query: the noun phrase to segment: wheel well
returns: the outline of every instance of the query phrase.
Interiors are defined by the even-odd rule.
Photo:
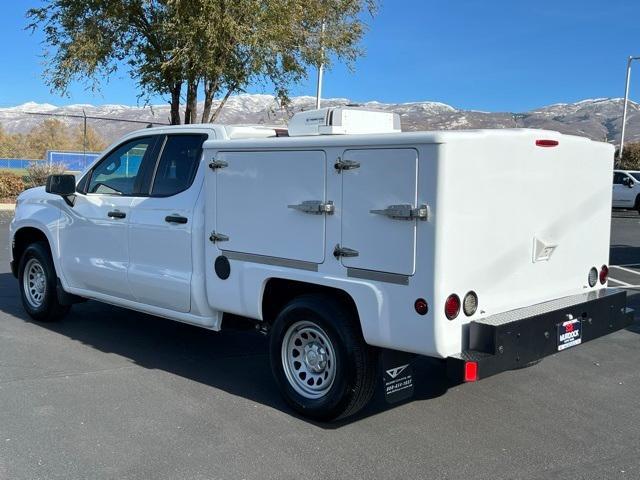
[[[303,294],[318,293],[329,295],[341,302],[345,307],[349,309],[356,319],[359,318],[356,305],[352,297],[346,291],[336,288],[288,279],[270,278],[266,284],[262,299],[262,307],[263,319],[266,323],[271,324],[285,305],[294,298]]]
[[[38,242],[43,242],[51,252],[50,246],[46,235],[39,229],[31,227],[24,227],[15,232],[12,248],[13,260],[18,263],[22,257],[22,255],[25,250],[30,244]]]

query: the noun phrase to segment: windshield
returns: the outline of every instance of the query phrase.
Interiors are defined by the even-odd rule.
[[[640,172],[629,172],[629,173],[636,181],[640,181]]]

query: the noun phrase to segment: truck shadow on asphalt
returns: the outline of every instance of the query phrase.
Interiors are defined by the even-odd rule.
[[[613,244],[610,248],[610,265],[636,265],[640,266],[640,247],[621,244]]]
[[[325,429],[334,429],[386,411],[408,402],[431,399],[443,395],[450,386],[442,362],[426,358],[418,358],[413,365],[416,387],[413,399],[391,406],[384,401],[381,383],[369,405],[358,414],[343,421],[328,424],[309,421],[295,414],[281,398],[271,374],[268,353],[268,339],[260,333],[230,328],[216,332],[92,301],[75,305],[67,317],[56,323],[41,323],[32,321],[23,310],[19,297],[16,279],[9,273],[0,273],[0,311],[82,343],[103,352],[122,356],[145,368],[162,370],[180,376],[279,410]]]

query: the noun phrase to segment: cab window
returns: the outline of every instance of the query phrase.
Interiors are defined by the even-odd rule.
[[[135,139],[125,143],[117,148],[109,154],[93,169],[86,193],[92,193],[116,195],[133,195],[136,190],[136,182],[142,171],[143,159],[152,149],[154,137],[144,137]]]
[[[171,196],[186,190],[190,187],[194,179],[202,153],[202,146],[208,135],[204,134],[184,134],[180,135],[169,135],[163,148],[158,164],[150,196]]]
[[[626,176],[625,174],[618,172],[614,172],[613,183],[616,184],[623,184],[623,181]]]

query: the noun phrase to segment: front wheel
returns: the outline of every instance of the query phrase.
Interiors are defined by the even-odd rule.
[[[340,302],[327,295],[303,295],[293,300],[280,312],[270,331],[270,356],[273,374],[282,394],[291,407],[303,415],[314,419],[326,421],[346,417],[357,412],[369,401],[374,391],[377,366],[375,350],[364,342],[356,316]]]
[[[58,320],[68,313],[70,307],[61,305],[58,300],[56,288],[57,278],[49,250],[43,243],[38,242],[30,245],[26,248],[20,261],[18,274],[21,297],[24,308],[34,320],[48,322]]]

